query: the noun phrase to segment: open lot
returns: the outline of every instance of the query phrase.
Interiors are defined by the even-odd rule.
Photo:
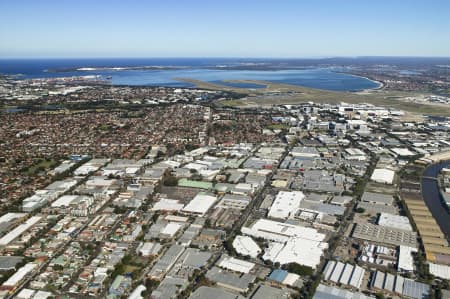
[[[422,97],[424,94],[408,92],[377,90],[373,90],[361,92],[340,92],[316,89],[286,84],[279,84],[266,81],[250,80],[234,80],[229,82],[242,83],[249,83],[265,85],[265,88],[250,89],[225,86],[217,83],[211,83],[197,80],[181,78],[183,81],[195,84],[199,88],[228,91],[246,94],[248,96],[239,100],[224,100],[217,103],[223,106],[250,107],[278,104],[295,104],[309,102],[337,104],[342,102],[353,103],[367,103],[391,108],[404,110],[408,112],[430,115],[450,116],[450,107],[444,104],[412,102],[409,97]]]

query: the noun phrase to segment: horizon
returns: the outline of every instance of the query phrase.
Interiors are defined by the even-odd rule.
[[[278,60],[296,60],[294,59],[303,60],[301,59],[307,60],[338,59],[352,59],[375,58],[402,58],[409,59],[413,58],[430,59],[450,59],[450,56],[415,56],[393,55],[373,55],[341,56],[335,56],[332,55],[328,56],[309,56],[287,57],[279,57],[275,56],[271,57],[247,56],[139,56],[88,56],[65,56],[57,57],[59,56],[33,57],[0,57],[0,60],[41,60],[46,59],[50,60],[65,59],[252,59],[263,60],[267,59]]]

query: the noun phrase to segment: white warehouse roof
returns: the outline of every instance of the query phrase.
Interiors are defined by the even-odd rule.
[[[27,221],[22,224],[18,226],[0,239],[0,246],[6,246],[11,242],[22,234],[38,222],[39,222],[42,217],[38,216],[34,216],[30,218]]]
[[[233,271],[243,273],[248,273],[252,270],[255,265],[254,263],[249,262],[235,258],[231,257],[225,256],[220,262],[218,265],[219,267]]]
[[[259,253],[261,252],[261,248],[258,245],[251,237],[237,235],[239,236],[236,236],[232,244],[237,253],[242,255],[247,256],[247,255],[253,258],[256,258]]]
[[[414,262],[412,254],[413,252],[417,252],[417,249],[412,247],[400,245],[399,249],[398,264],[398,271],[405,271],[412,272],[414,269]]]
[[[277,195],[269,211],[268,216],[274,218],[286,219],[297,211],[301,203],[305,196],[301,191],[291,191],[293,192],[280,191]]]
[[[365,272],[363,268],[357,265],[348,264],[350,263],[345,264],[341,262],[337,262],[330,260],[327,264],[325,268],[324,275],[324,280],[329,280],[334,282],[352,286],[358,289],[361,287],[362,282]]]
[[[249,228],[245,227],[241,228],[243,233],[251,236],[260,237],[273,241],[265,252],[264,259],[270,260],[281,264],[285,264],[294,262],[302,265],[306,265],[315,268],[319,263],[324,250],[329,246],[325,241],[324,243],[325,235],[312,228],[305,227],[294,225],[263,219],[259,219]]]
[[[450,266],[445,265],[441,265],[432,263],[429,263],[429,272],[435,276],[449,280],[450,280]]]
[[[207,195],[203,193],[198,193],[182,210],[182,211],[197,214],[203,215],[213,206],[217,199],[217,197],[209,195]]]
[[[19,282],[23,280],[25,276],[29,273],[35,268],[37,267],[37,264],[33,263],[27,263],[22,267],[15,272],[8,280],[3,283],[3,286],[8,287],[15,287]]]
[[[375,169],[372,174],[371,179],[372,180],[379,183],[392,184],[394,179],[395,172],[393,170],[387,169]]]
[[[179,211],[185,206],[178,200],[163,198],[161,198],[159,201],[154,204],[151,210],[153,211],[157,211],[161,210],[166,211]]]
[[[386,213],[381,213],[378,220],[378,225],[395,228],[411,231],[413,231],[412,227],[408,218],[408,217]]]

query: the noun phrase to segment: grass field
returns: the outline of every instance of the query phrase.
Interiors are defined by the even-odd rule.
[[[36,164],[30,167],[26,170],[26,173],[29,175],[33,175],[39,172],[39,171],[46,170],[50,168],[51,168],[57,164],[57,161],[52,159],[48,160],[42,159],[44,160],[41,160]]]
[[[413,113],[429,115],[433,115],[450,116],[450,106],[439,104],[423,102],[413,102],[407,98],[414,97],[421,98],[427,93],[415,93],[396,91],[374,90],[359,92],[340,92],[324,90],[291,85],[274,83],[266,81],[250,80],[233,80],[229,82],[244,83],[250,83],[266,85],[265,88],[250,89],[233,87],[191,79],[177,78],[180,80],[194,84],[200,88],[218,90],[231,91],[246,94],[248,97],[238,100],[226,100],[217,103],[222,106],[243,107],[262,106],[278,104],[295,104],[309,102],[337,104],[342,102],[351,103],[369,103],[375,105],[398,109]]]

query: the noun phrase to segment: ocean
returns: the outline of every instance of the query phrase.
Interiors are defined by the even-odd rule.
[[[335,68],[322,67],[290,65],[290,61],[269,59],[195,58],[112,58],[98,59],[92,58],[88,59],[0,59],[0,74],[15,75],[22,79],[96,75],[106,78],[110,77],[113,85],[156,86],[185,87],[194,87],[191,83],[180,81],[175,78],[186,78],[215,83],[223,83],[229,86],[252,88],[261,88],[265,86],[249,83],[238,83],[222,82],[226,80],[260,80],[337,91],[356,91],[365,89],[376,88],[379,84],[368,79],[338,72]]]

